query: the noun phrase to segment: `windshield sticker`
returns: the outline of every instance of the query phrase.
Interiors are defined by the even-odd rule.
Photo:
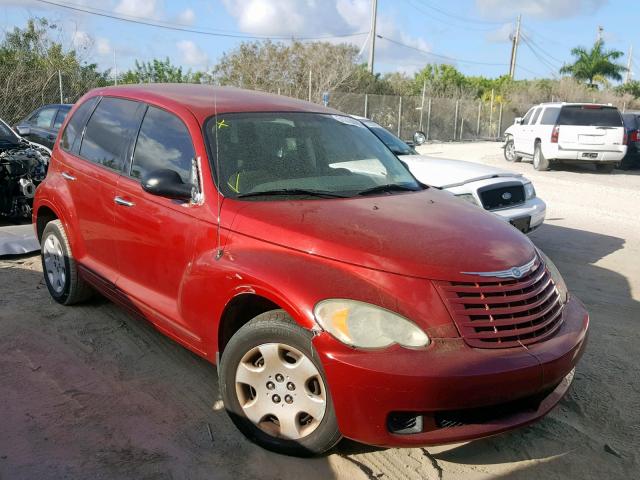
[[[335,115],[331,115],[332,118],[344,124],[357,127],[366,128],[361,122],[357,120],[347,116]]]
[[[225,119],[223,119],[216,122],[217,124],[217,128],[220,129],[224,128],[229,127],[229,123],[228,125],[225,121]]]

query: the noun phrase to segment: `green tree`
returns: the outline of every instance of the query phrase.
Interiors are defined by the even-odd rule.
[[[123,83],[199,83],[204,81],[205,73],[201,72],[192,73],[191,71],[183,72],[182,67],[173,65],[168,57],[163,60],[157,58],[147,62],[141,62],[135,61],[135,68],[124,73],[120,81]]]
[[[625,66],[616,62],[616,60],[623,56],[623,52],[616,50],[605,50],[603,41],[598,39],[590,50],[583,47],[576,47],[571,50],[571,54],[576,57],[576,61],[572,64],[565,64],[560,70],[560,74],[568,74],[574,77],[577,81],[585,82],[592,88],[597,88],[598,80],[602,81],[608,79],[619,81],[622,79],[622,73],[627,70]]]
[[[640,98],[640,81],[634,80],[635,81],[630,81],[619,86],[615,88],[616,92],[622,95],[629,94],[636,98]]]

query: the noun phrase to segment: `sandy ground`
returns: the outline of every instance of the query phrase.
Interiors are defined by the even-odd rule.
[[[47,295],[37,255],[0,259],[0,479],[124,478],[263,479],[364,479],[589,478],[624,479],[640,476],[640,376],[638,335],[640,318],[640,172],[599,175],[589,168],[568,167],[544,173],[535,172],[529,164],[505,164],[497,143],[422,146],[424,153],[487,163],[523,172],[533,180],[539,194],[548,204],[548,222],[531,237],[557,263],[572,291],[581,297],[592,315],[590,343],[568,395],[552,413],[534,426],[493,438],[460,445],[425,449],[375,449],[344,441],[328,456],[311,460],[289,458],[264,451],[243,439],[220,408],[215,368],[162,336],[146,323],[133,318],[106,300],[98,299],[81,306],[66,308],[53,303]]]

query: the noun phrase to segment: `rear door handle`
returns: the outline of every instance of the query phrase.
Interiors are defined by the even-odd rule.
[[[119,196],[115,196],[117,197],[114,197],[114,202],[119,205],[128,207],[132,207],[136,205],[134,204],[136,203],[128,201]]]
[[[77,178],[65,172],[62,172],[61,175],[64,179],[71,181],[75,181],[76,179]]]

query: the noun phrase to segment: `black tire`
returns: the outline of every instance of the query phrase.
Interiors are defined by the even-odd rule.
[[[219,368],[221,394],[226,410],[236,427],[250,440],[266,449],[283,454],[305,457],[320,455],[330,449],[341,439],[331,397],[322,366],[312,344],[313,334],[297,325],[284,310],[274,310],[259,315],[239,329],[233,336],[224,349]],[[262,430],[247,417],[241,405],[236,388],[236,372],[241,361],[246,354],[257,347],[269,343],[283,344],[294,348],[303,354],[313,363],[322,379],[326,398],[324,417],[310,434],[295,440],[274,436]],[[256,396],[261,394],[254,392]]]
[[[612,173],[615,167],[615,164],[611,163],[597,163],[595,164],[597,172],[606,173]]]
[[[545,158],[542,152],[540,142],[536,142],[534,147],[533,164],[534,169],[540,171],[544,171],[548,170],[550,165],[549,160]]]
[[[86,300],[92,296],[93,291],[87,283],[79,276],[78,271],[77,264],[73,256],[67,236],[61,221],[58,220],[48,222],[44,229],[41,240],[41,258],[45,282],[48,290],[52,298],[57,302],[64,305],[72,305]],[[64,282],[58,282],[54,285],[54,277],[49,275],[47,263],[45,259],[48,239],[53,242],[57,241],[63,257],[56,260],[65,271]]]
[[[504,146],[504,157],[506,161],[511,162],[521,162],[522,158],[521,156],[516,155],[515,150],[514,144],[513,137],[509,136]]]

